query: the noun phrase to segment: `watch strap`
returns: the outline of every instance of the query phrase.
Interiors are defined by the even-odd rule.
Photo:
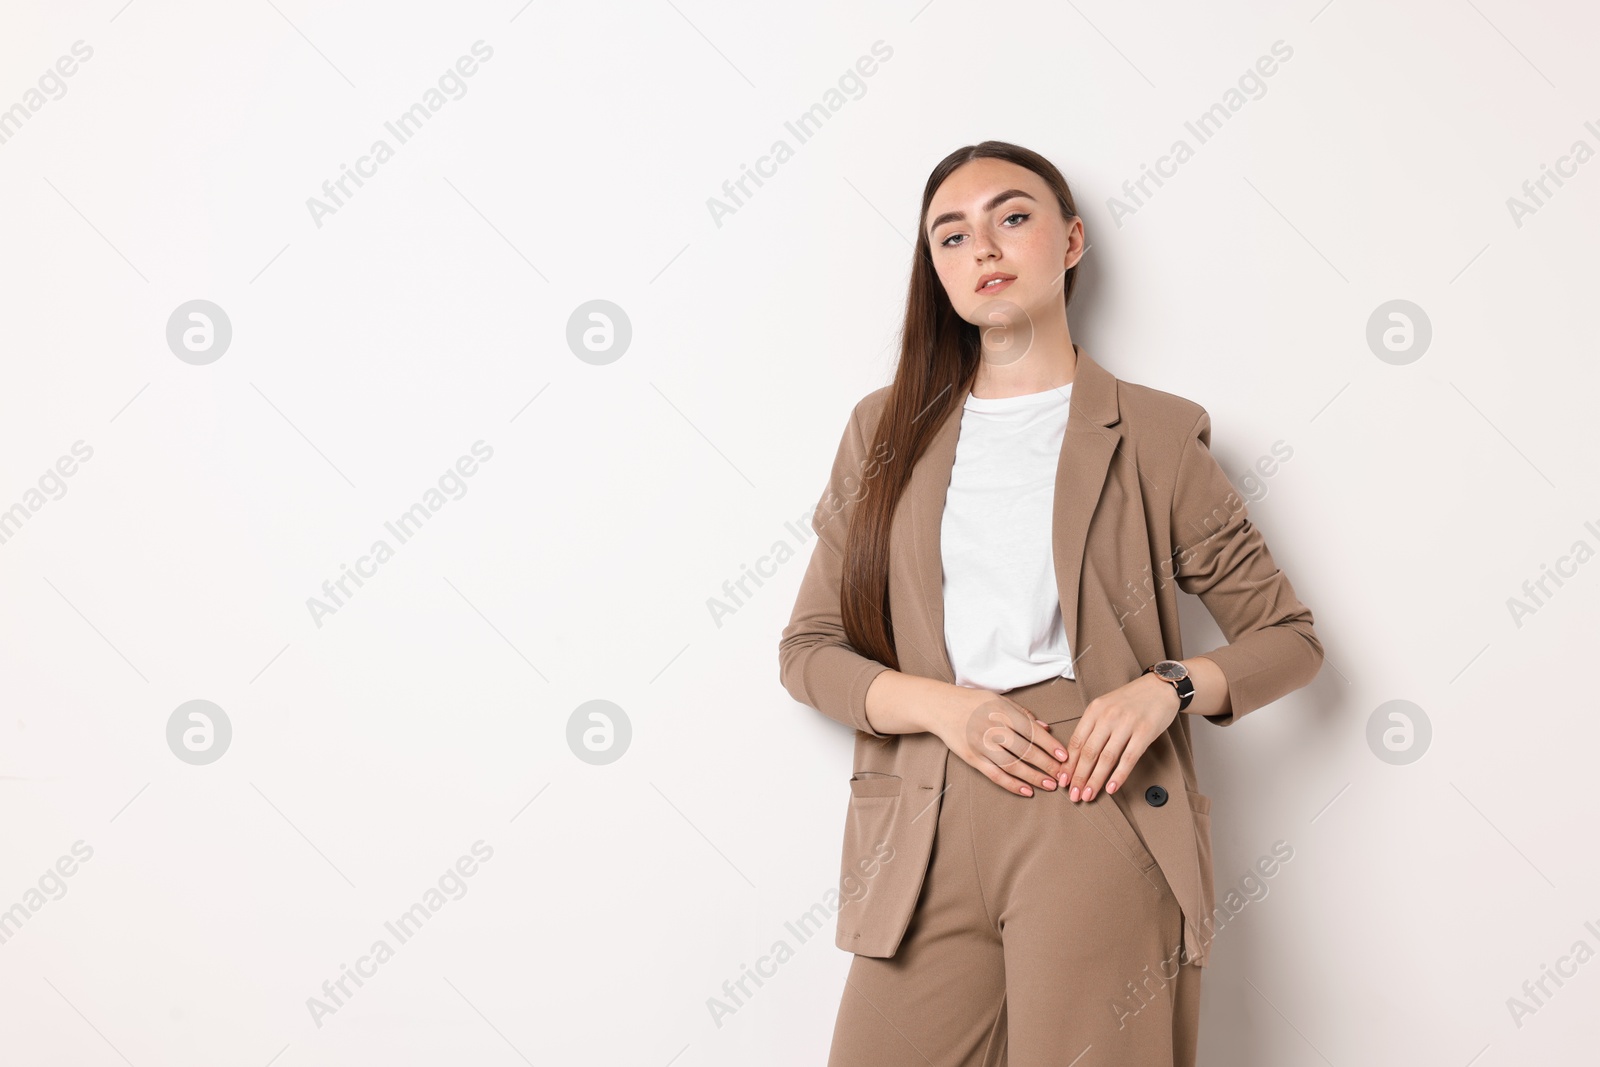
[[[1178,680],[1167,679],[1159,674],[1155,674],[1157,678],[1173,687],[1180,697],[1179,713],[1183,711],[1191,704],[1194,693],[1194,688],[1192,680],[1188,675]],[[1155,673],[1155,664],[1145,667],[1144,673]]]

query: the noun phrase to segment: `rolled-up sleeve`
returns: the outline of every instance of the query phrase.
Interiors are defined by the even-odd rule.
[[[872,681],[889,666],[855,652],[845,636],[840,599],[846,535],[854,508],[877,468],[868,462],[868,450],[860,422],[859,404],[843,432],[827,487],[813,514],[811,524],[817,538],[789,621],[779,641],[780,682],[793,698],[844,724],[875,737],[887,737],[870,726],[865,713],[866,693]]]
[[[1201,654],[1218,665],[1227,680],[1230,711],[1204,718],[1221,726],[1231,725],[1247,714],[1312,681],[1325,657],[1309,608],[1297,598],[1289,579],[1273,560],[1261,531],[1249,518],[1246,504],[1210,452],[1211,417],[1202,409],[1184,445],[1174,487],[1171,520],[1175,580],[1182,591],[1198,595],[1229,643]]]

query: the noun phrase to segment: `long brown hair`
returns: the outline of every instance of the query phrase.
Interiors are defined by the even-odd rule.
[[[1007,142],[987,141],[957,149],[942,160],[930,173],[923,192],[897,368],[874,438],[871,454],[895,456],[894,462],[879,465],[879,475],[860,499],[848,527],[841,595],[841,616],[848,641],[857,652],[899,670],[900,665],[893,639],[889,602],[890,530],[895,508],[909,482],[914,465],[963,394],[974,382],[981,356],[979,328],[958,316],[935,271],[925,224],[932,197],[952,171],[972,160],[995,157],[1037,173],[1054,193],[1066,221],[1077,215],[1070,187],[1054,165],[1035,152]],[[1065,271],[1064,302],[1069,306],[1078,270],[1075,265]]]

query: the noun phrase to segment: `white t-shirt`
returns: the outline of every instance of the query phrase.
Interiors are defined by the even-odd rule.
[[[1058,676],[1075,677],[1063,620],[1053,558],[1052,521],[1057,470],[1069,412],[1070,384],[1057,389],[1007,398],[967,398],[962,414],[957,447],[941,525],[945,642],[957,684],[1000,692]]]

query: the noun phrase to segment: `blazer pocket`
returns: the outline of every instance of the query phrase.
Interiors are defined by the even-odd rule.
[[[1211,799],[1206,795],[1186,789],[1187,796],[1193,816],[1201,880],[1201,902],[1202,928],[1210,932],[1216,907],[1211,824]]]
[[[899,776],[878,772],[855,772],[850,779],[850,788],[853,799],[894,797],[900,795],[902,780]]]

